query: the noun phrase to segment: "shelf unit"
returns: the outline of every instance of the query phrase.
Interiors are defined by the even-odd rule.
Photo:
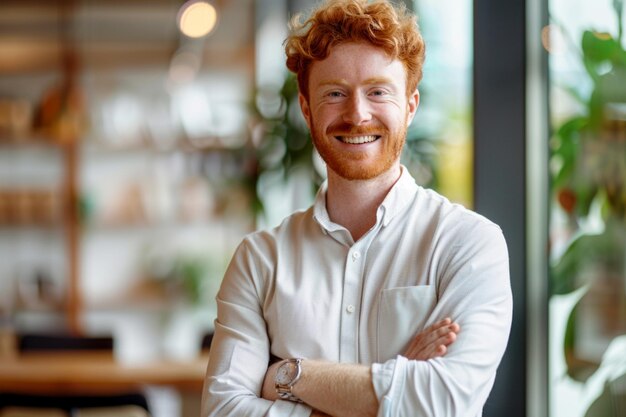
[[[92,306],[86,305],[84,296],[82,271],[85,260],[84,247],[92,236],[112,236],[119,235],[122,240],[129,235],[152,235],[160,230],[179,231],[187,229],[201,232],[210,222],[222,222],[233,210],[233,206],[213,202],[212,210],[217,217],[182,219],[178,218],[108,222],[93,221],[85,211],[84,202],[87,190],[81,182],[95,159],[101,163],[109,159],[114,161],[130,157],[167,157],[179,153],[204,160],[207,166],[211,165],[214,174],[225,174],[215,167],[215,161],[219,160],[226,164],[231,164],[231,168],[222,171],[233,171],[233,166],[239,167],[252,162],[245,160],[251,156],[241,149],[232,149],[213,147],[197,150],[185,146],[164,150],[144,146],[127,148],[109,148],[76,139],[66,139],[61,143],[44,135],[5,136],[0,139],[0,152],[8,150],[13,153],[33,149],[42,154],[46,154],[59,164],[62,173],[57,184],[48,187],[16,185],[6,186],[0,185],[0,217],[0,230],[11,230],[18,233],[28,230],[51,230],[62,236],[65,255],[66,272],[64,301],[59,306],[66,322],[67,329],[74,334],[85,333],[84,316],[85,311],[106,311],[123,309],[124,301]],[[21,204],[12,195],[30,195],[32,200],[37,200],[38,194],[54,196],[54,201],[47,221],[41,221],[42,215],[20,213],[22,208],[40,204]],[[42,305],[33,307],[17,305],[17,311],[46,314],[54,311],[54,307]],[[249,212],[248,224],[241,223],[236,227],[241,227],[240,235],[254,228],[253,212]],[[143,307],[150,309],[155,300],[148,299]],[[206,178],[212,173],[204,172]],[[133,300],[126,300],[132,306]]]
[[[58,157],[62,174],[56,183],[46,185],[22,184],[12,184],[5,179],[0,186],[0,228],[6,232],[10,230],[12,235],[27,231],[43,231],[58,232],[63,238],[67,276],[65,281],[66,291],[61,307],[66,318],[68,328],[73,332],[79,333],[78,317],[80,306],[78,291],[78,251],[80,235],[77,207],[76,203],[78,194],[77,185],[78,153],[76,140],[68,140],[61,143],[44,134],[30,134],[25,135],[21,134],[3,134],[0,138],[0,151],[11,156],[31,151]],[[44,303],[32,310],[44,312],[52,312],[54,307]],[[39,280],[43,276],[37,276],[33,284],[35,290],[39,290],[48,283]],[[21,298],[16,301],[18,311],[24,308],[21,294]],[[17,281],[15,286],[21,288],[25,286],[24,282]],[[7,253],[8,258],[17,254]]]
[[[14,207],[4,208],[2,191],[37,192],[21,181],[5,182],[2,176],[14,178],[8,168],[0,166],[0,254],[9,260],[0,266],[0,293],[17,274],[6,265],[17,262],[13,244],[5,241],[24,234],[29,261],[53,248],[55,266],[62,274],[64,300],[58,307],[64,325],[74,333],[91,332],[93,315],[143,307],[119,294],[143,275],[140,257],[143,243],[169,245],[167,249],[204,244],[222,245],[220,256],[227,258],[240,236],[254,228],[255,215],[249,200],[254,182],[254,162],[245,150],[247,119],[235,120],[232,124],[244,129],[234,134],[240,140],[231,146],[223,142],[233,110],[248,108],[255,78],[255,3],[251,0],[240,0],[220,6],[220,24],[209,38],[197,40],[182,38],[175,23],[179,4],[161,0],[147,6],[144,1],[98,2],[78,1],[58,4],[38,0],[35,12],[17,1],[0,5],[0,20],[13,15],[11,38],[0,34],[0,44],[23,52],[17,60],[0,60],[0,157],[35,147],[42,158],[56,166],[58,181],[44,190],[55,195],[61,208],[57,219],[46,223],[1,220],[3,211],[15,212]],[[23,121],[36,118],[44,95],[53,87],[61,85],[67,79],[85,95],[82,107],[89,124],[67,131],[67,124],[37,126]],[[26,107],[25,116],[16,128],[5,129],[2,105],[9,100]],[[121,117],[126,125],[137,122],[137,117],[151,118],[152,125],[134,125],[135,130],[111,130]],[[201,100],[172,118],[168,124],[169,111],[182,100]],[[180,161],[190,166],[205,165],[200,169],[190,168],[175,178],[163,178]],[[123,207],[133,198],[141,208],[137,216],[123,217]],[[232,186],[228,179],[234,164],[239,175],[244,170],[248,186],[240,176]],[[24,311],[54,312],[56,307],[24,307]],[[151,259],[162,255],[167,258],[179,253],[150,253]],[[41,239],[39,233],[53,233],[54,239]],[[19,161],[9,159],[8,166],[19,166]],[[26,161],[24,173],[35,166]],[[193,199],[197,206],[181,207]],[[211,114],[197,114],[205,106]],[[210,197],[201,193],[210,187]],[[117,286],[118,294],[106,288]],[[182,125],[190,121],[192,130]],[[4,297],[0,294],[0,313]],[[150,300],[145,308],[153,308]]]

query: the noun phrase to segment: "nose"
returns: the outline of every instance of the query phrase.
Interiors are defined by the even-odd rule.
[[[348,99],[346,103],[346,107],[343,114],[343,119],[344,121],[353,125],[358,125],[362,124],[371,120],[372,116],[370,107],[367,99],[363,97],[359,94],[355,93]]]

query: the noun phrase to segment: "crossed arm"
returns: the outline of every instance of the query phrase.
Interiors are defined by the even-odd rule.
[[[302,363],[302,376],[293,389],[293,393],[314,409],[312,416],[375,416],[378,408],[378,401],[373,388],[370,367],[365,365],[351,364],[343,364],[306,359]],[[444,356],[447,351],[447,347],[454,342],[460,329],[459,325],[447,318],[434,324],[414,337],[403,355],[412,360],[426,360]],[[274,375],[281,362],[277,362],[268,368],[263,385],[262,398],[274,401],[278,399],[274,383]]]
[[[277,366],[268,367],[267,361],[272,351],[264,309],[266,286],[264,264],[257,265],[259,259],[270,262],[245,244],[230,267],[218,297],[218,318],[208,367],[202,406],[204,416],[242,415],[259,416],[308,416],[314,410],[314,415],[350,416],[378,414],[388,416],[410,415],[431,416],[478,416],[492,386],[496,370],[507,343],[512,310],[506,248],[499,228],[487,227],[470,236],[480,236],[478,243],[455,247],[455,256],[444,262],[445,269],[439,271],[437,303],[429,313],[430,317],[452,317],[463,326],[463,336],[449,342],[437,342],[437,337],[426,338],[429,331],[416,336],[402,355],[370,366],[329,363],[315,360],[303,360],[304,375],[294,387],[294,392],[306,405],[277,400],[273,381]],[[286,357],[303,352],[324,352],[324,345],[310,347],[298,339],[295,348],[288,348],[278,342],[273,351]],[[327,356],[307,356],[321,358],[336,357],[331,354]],[[446,329],[439,337],[447,335],[451,329]],[[269,314],[278,314],[270,308]],[[453,325],[448,323],[437,328]]]

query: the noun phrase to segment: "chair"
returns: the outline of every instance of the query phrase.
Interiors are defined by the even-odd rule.
[[[109,336],[95,336],[85,337],[66,334],[22,334],[18,336],[18,351],[22,353],[38,351],[73,351],[98,350],[113,351],[113,338]]]
[[[64,410],[52,408],[7,407],[0,411],[0,417],[89,417],[149,417],[148,412],[143,408],[132,405],[127,406],[78,409],[70,414]]]
[[[33,394],[9,393],[0,393],[0,417],[80,417],[149,417],[147,400],[143,394],[137,393],[114,395],[99,395],[95,396],[77,395],[63,395],[57,396]]]

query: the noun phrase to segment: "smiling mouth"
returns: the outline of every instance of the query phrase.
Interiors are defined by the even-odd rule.
[[[364,135],[362,136],[336,136],[336,138],[344,143],[351,144],[363,144],[373,142],[381,137],[377,135]]]

